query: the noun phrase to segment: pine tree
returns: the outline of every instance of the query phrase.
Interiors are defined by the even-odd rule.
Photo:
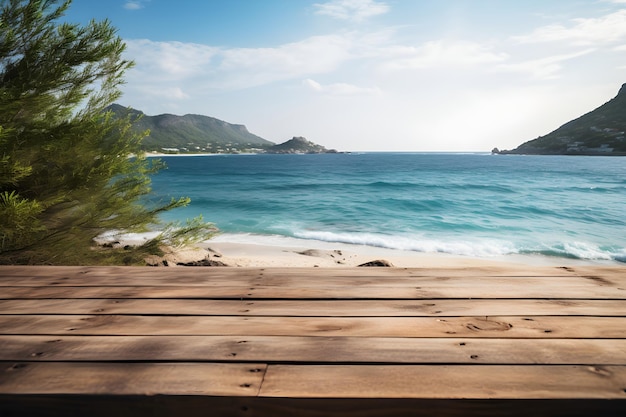
[[[116,118],[104,109],[119,98],[124,73],[133,63],[123,59],[124,44],[109,21],[92,21],[84,26],[59,22],[72,0],[0,0],[0,263],[84,264],[105,262],[112,256],[112,262],[119,262],[119,254],[103,250],[94,250],[93,238],[108,230],[140,231],[157,222],[159,213],[187,204],[189,200],[182,198],[163,203],[150,201],[150,176],[163,166],[143,156],[140,150],[141,135],[132,134],[130,120]],[[160,236],[161,240],[201,235],[211,230],[211,226],[196,218],[184,228],[168,228],[175,236]],[[124,262],[134,262],[148,252],[157,251],[157,240],[122,254]]]

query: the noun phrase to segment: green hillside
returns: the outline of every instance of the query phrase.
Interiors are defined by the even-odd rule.
[[[626,142],[625,138],[626,126],[626,84],[623,84],[616,97],[594,110],[580,117],[565,124],[549,134],[527,142],[510,151],[497,151],[503,154],[560,154],[583,155],[626,155]]]
[[[117,104],[113,104],[107,109],[122,117],[129,115],[137,121],[133,124],[133,129],[140,133],[148,129],[150,133],[142,142],[144,150],[149,151],[179,153],[197,153],[201,152],[216,153],[233,153],[263,150],[274,145],[274,143],[250,133],[244,125],[232,124],[211,117],[191,114],[180,116],[169,114],[163,114],[155,116],[149,116],[138,110],[127,108]]]

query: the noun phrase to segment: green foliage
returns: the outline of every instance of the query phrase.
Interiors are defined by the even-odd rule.
[[[0,250],[11,245],[12,242],[21,241],[26,243],[37,236],[37,234],[43,230],[39,217],[42,211],[41,205],[37,201],[25,199],[21,197],[14,191],[5,191],[0,194],[0,230],[2,230],[0,245]]]
[[[179,248],[189,246],[198,241],[205,238],[205,236],[217,233],[217,229],[212,224],[204,222],[202,215],[195,218],[187,220],[184,225],[177,222],[172,223],[167,226],[163,233],[166,236],[165,243],[175,248]]]
[[[146,252],[156,252],[155,242],[119,255],[93,249],[93,238],[107,230],[142,231],[155,224],[159,213],[188,204],[188,198],[175,199],[164,205],[141,203],[150,192],[150,175],[163,166],[159,161],[151,161],[141,155],[141,141],[144,134],[133,131],[130,118],[116,118],[104,109],[119,97],[124,72],[133,64],[122,57],[125,46],[108,21],[98,22],[92,21],[84,27],[65,23],[56,24],[72,1],[42,0],[0,0],[0,263],[31,263],[70,264],[112,262],[111,257],[131,264]],[[202,230],[198,222],[188,233]]]

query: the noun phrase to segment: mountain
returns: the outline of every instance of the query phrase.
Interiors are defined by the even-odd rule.
[[[330,153],[337,153],[337,150],[329,150],[322,146],[309,141],[303,137],[293,137],[293,138],[281,144],[275,145],[266,149],[265,153],[282,154],[307,154]]]
[[[263,150],[274,145],[272,142],[250,133],[244,125],[231,124],[218,119],[206,116],[191,114],[180,116],[169,114],[163,114],[155,116],[149,116],[140,111],[122,106],[118,104],[114,104],[106,108],[119,117],[131,116],[134,121],[132,129],[139,133],[150,129],[150,134],[142,140],[142,145],[145,151],[180,153],[230,153],[247,152]]]
[[[616,97],[594,110],[563,125],[551,133],[526,142],[513,150],[498,151],[496,147],[493,151],[494,153],[507,154],[559,154],[582,155],[626,155],[626,142],[625,138],[626,124],[626,84],[623,84]]]

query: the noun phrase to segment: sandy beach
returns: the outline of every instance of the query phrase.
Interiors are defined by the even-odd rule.
[[[355,267],[372,261],[386,261],[390,266],[403,268],[420,267],[424,268],[502,266],[560,266],[583,265],[618,265],[614,262],[569,259],[555,257],[516,255],[485,257],[460,256],[441,253],[427,253],[387,249],[369,246],[276,237],[256,237],[229,235],[223,235],[198,244],[192,248],[169,249],[163,258],[167,261],[167,266],[180,266],[180,264],[209,260],[232,267],[283,267],[290,268],[313,267]],[[152,263],[159,260],[153,258]]]

